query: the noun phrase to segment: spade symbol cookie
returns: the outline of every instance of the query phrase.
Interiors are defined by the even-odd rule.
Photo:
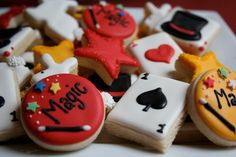
[[[144,110],[142,111],[147,112],[150,108],[157,109],[162,109],[167,105],[167,101],[166,97],[162,91],[163,90],[159,87],[160,88],[156,88],[156,89],[145,92],[139,95],[136,100],[140,105],[144,105],[146,107],[142,109]]]

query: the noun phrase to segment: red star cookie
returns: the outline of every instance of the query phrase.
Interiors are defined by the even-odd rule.
[[[118,78],[118,75],[121,69],[120,66],[138,67],[139,65],[138,61],[128,55],[127,54],[123,46],[123,42],[119,39],[103,37],[88,29],[87,29],[83,32],[85,32],[85,36],[87,40],[87,44],[86,47],[79,48],[75,50],[75,54],[78,58],[83,57],[97,61],[103,65],[110,76],[114,79]],[[88,66],[84,65],[83,64],[83,63],[79,61],[81,64],[79,65],[89,68]],[[95,70],[98,68],[96,67],[93,68],[97,68],[93,70]]]

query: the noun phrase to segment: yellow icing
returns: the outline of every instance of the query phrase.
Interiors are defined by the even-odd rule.
[[[80,6],[79,7],[78,6],[74,12],[73,14],[72,12],[72,16],[76,19],[78,20],[82,20],[83,14],[83,12],[88,8],[84,6]]]
[[[35,54],[36,57],[39,58],[44,54],[47,53],[49,53],[57,63],[61,63],[66,59],[74,56],[74,46],[73,42],[72,42],[68,40],[63,40],[65,41],[60,42],[58,46],[54,46],[50,47],[51,46],[45,46],[41,45],[35,46],[32,48],[32,50]]]
[[[215,52],[210,51],[201,56],[197,56],[185,53],[183,53],[179,56],[178,60],[184,64],[192,70],[193,74],[192,79],[192,81],[202,73],[203,72],[212,69],[223,67],[223,66],[217,59],[214,53]]]
[[[195,90],[195,106],[200,117],[209,128],[211,130],[216,134],[221,137],[228,140],[236,140],[236,133],[224,125],[215,115],[210,112],[200,103],[200,99],[203,98],[222,116],[235,127],[236,127],[236,106],[232,106],[232,103],[230,103],[231,107],[228,106],[227,99],[224,97],[218,96],[221,104],[222,104],[222,108],[221,110],[218,106],[217,98],[213,90],[217,90],[220,94],[222,88],[225,92],[230,102],[233,97],[229,97],[228,94],[233,93],[236,97],[236,89],[233,89],[228,86],[229,82],[229,80],[235,80],[236,82],[236,74],[235,72],[231,72],[227,69],[228,74],[227,78],[221,78],[218,71],[217,73],[217,69],[212,69],[214,70],[210,70],[203,75],[197,84]],[[204,81],[209,77],[214,80],[214,86],[213,88],[205,86]]]

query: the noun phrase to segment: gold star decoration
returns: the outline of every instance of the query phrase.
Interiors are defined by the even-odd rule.
[[[177,71],[181,71],[181,69],[178,70],[178,65],[179,64],[181,64],[181,66],[179,66],[179,68],[185,69],[191,71],[192,75],[192,77],[190,80],[190,82],[194,80],[197,77],[203,72],[212,69],[216,69],[224,67],[217,59],[214,53],[215,52],[210,51],[208,52],[207,52],[202,56],[197,56],[185,53],[183,53],[181,54],[176,62],[176,69]],[[185,70],[184,72],[186,72]]]
[[[60,90],[61,90],[60,84],[58,82],[56,83],[52,83],[50,89],[50,91],[54,92],[52,93],[55,94]]]
[[[34,53],[36,57],[34,58],[41,58],[42,55],[46,53],[50,54],[52,56],[56,63],[61,63],[68,58],[75,56],[74,55],[74,46],[73,42],[72,42],[68,40],[65,40],[61,42],[60,41],[59,45],[55,46],[50,46],[38,45],[33,47],[32,50]]]

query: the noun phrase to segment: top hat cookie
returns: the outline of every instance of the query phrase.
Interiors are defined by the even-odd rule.
[[[155,32],[164,31],[170,34],[173,38],[180,46],[185,52],[191,53],[195,55],[201,55],[205,52],[212,41],[218,33],[220,29],[220,25],[216,22],[213,20],[207,17],[203,17],[183,9],[179,7],[177,7],[171,11],[166,17],[160,20],[153,30]]]

